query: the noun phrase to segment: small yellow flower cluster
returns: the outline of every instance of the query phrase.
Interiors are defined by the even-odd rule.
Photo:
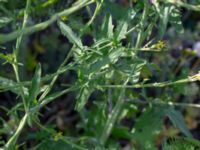
[[[54,137],[54,141],[57,141],[63,137],[63,132],[58,132]]]
[[[165,46],[167,45],[165,41],[160,41],[162,40],[159,41],[154,45],[151,47],[159,50],[167,47]]]
[[[68,20],[68,16],[62,16],[61,19],[63,21],[67,21]]]

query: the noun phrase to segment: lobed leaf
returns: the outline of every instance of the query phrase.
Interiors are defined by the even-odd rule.
[[[63,35],[67,37],[72,44],[74,44],[81,49],[83,49],[83,46],[80,38],[76,36],[74,32],[73,32],[71,28],[64,23],[60,21],[59,20],[58,24]]]

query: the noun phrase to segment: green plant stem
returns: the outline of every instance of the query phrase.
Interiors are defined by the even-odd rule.
[[[129,100],[125,100],[128,102],[138,104],[146,105],[150,104],[157,105],[165,105],[172,106],[183,107],[187,107],[198,108],[199,109],[200,108],[200,104],[185,103],[170,102],[157,101],[153,101],[149,102],[150,101],[146,102],[148,101],[135,100],[127,99]]]
[[[53,78],[50,84],[41,96],[40,95],[39,101],[42,101],[45,97],[50,91],[55,83],[59,75],[58,72],[60,72],[62,69],[66,64],[71,56],[72,56],[73,52],[73,48],[71,48],[71,49],[67,55],[63,62],[59,67],[56,73],[57,73]]]
[[[30,109],[30,112],[33,113],[37,111],[43,107],[57,98],[63,95],[76,90],[79,88],[76,87],[71,87],[62,91],[57,92],[45,97],[43,100],[44,101],[42,101],[36,106]]]
[[[28,116],[28,109],[26,103],[25,95],[23,89],[23,85],[21,85],[20,80],[18,69],[18,56],[21,43],[22,39],[22,33],[17,39],[16,44],[16,48],[14,52],[14,62],[16,63],[12,64],[13,66],[14,71],[16,76],[16,79],[19,85],[21,96],[22,98],[25,111],[26,112],[23,118],[22,118],[18,127],[14,134],[8,141],[5,146],[6,148],[6,149],[10,150],[13,145],[15,145],[16,142],[20,134],[26,123]],[[27,0],[26,6],[24,14],[23,24],[22,26],[22,30],[26,27],[28,18],[28,12],[30,8],[31,2],[31,0]]]
[[[0,92],[4,91],[4,92],[12,89],[19,88],[20,86],[20,84],[24,87],[25,86],[30,86],[31,82],[32,81],[25,81],[18,83],[13,81],[6,78],[0,77],[0,84],[1,84],[0,87]],[[68,65],[63,67],[59,70],[61,71],[58,71],[49,75],[47,75],[41,78],[41,82],[45,82],[50,80],[54,78],[57,75],[59,75],[66,72],[67,71],[73,68],[72,66]],[[9,82],[9,81],[13,83],[10,85],[3,82],[1,82],[1,81],[5,80],[8,82]]]
[[[127,85],[97,85],[103,88],[149,88],[156,87],[161,88],[163,87],[176,85],[181,84],[189,83],[199,81],[199,79],[195,77],[197,77],[200,75],[198,74],[195,75],[184,79],[182,79],[175,81],[171,81],[159,82],[144,84]],[[65,69],[62,71],[58,73],[53,74],[49,76],[46,76],[42,78],[42,81],[47,81],[52,78],[56,75],[58,75],[68,70],[67,67],[65,71]],[[15,83],[15,84],[13,87],[12,85],[10,86],[4,87],[6,86],[1,87],[0,85],[0,90],[1,88],[4,89],[8,88],[6,89],[16,88],[20,86],[19,84]],[[26,86],[30,85],[30,82],[21,82],[21,83],[23,86],[28,85]],[[63,84],[63,86],[67,86],[70,87],[73,85],[69,84],[70,85]]]
[[[126,88],[123,88],[120,93],[119,97],[114,108],[111,113],[112,114],[109,114],[108,118],[104,127],[102,134],[100,138],[100,142],[101,146],[104,146],[106,142],[110,135],[114,125],[120,113],[123,106],[124,101],[125,89]],[[124,82],[124,86],[129,82],[129,78]]]
[[[29,112],[27,112],[21,120],[19,125],[13,136],[12,136],[6,144],[5,146],[6,150],[10,150],[13,145],[15,145],[16,141],[27,122],[28,117],[30,114],[35,112],[38,111],[47,104],[58,97],[62,96],[63,95],[72,91],[76,90],[77,88],[72,87],[69,89],[67,89],[54,94],[50,95],[43,100],[40,104],[30,109]]]
[[[168,50],[157,49],[149,47],[145,47],[141,48],[126,48],[132,51],[136,51],[149,52],[165,52]]]
[[[18,56],[21,43],[23,35],[21,34],[17,39],[16,44],[16,48],[14,52],[13,51],[14,57],[14,63],[12,65],[15,73],[16,79],[20,86],[19,85],[21,95],[23,102],[25,110],[26,112],[28,108],[27,108],[26,104],[25,95],[23,89],[23,85],[21,85],[21,84],[18,68]],[[28,19],[28,15],[31,3],[31,0],[27,0],[26,8],[25,9],[23,22],[22,26],[22,30],[26,27]]]
[[[23,129],[26,124],[29,114],[27,112],[21,120],[17,129],[14,134],[13,136],[12,134],[12,136],[5,145],[5,149],[7,150],[11,150],[12,146],[14,146],[17,140]]]
[[[135,30],[139,27],[139,24],[137,24],[137,25],[128,30],[125,35],[127,36],[129,34]]]
[[[127,85],[99,85],[100,87],[107,88],[149,88],[156,87],[160,88],[168,86],[172,86],[175,85],[188,83],[198,81],[198,79],[195,79],[195,80],[190,77],[188,78],[175,81],[159,82],[158,84],[157,82],[153,83],[143,84]]]
[[[32,34],[39,31],[46,29],[48,27],[53,23],[59,19],[64,16],[67,16],[88,5],[95,2],[94,0],[82,0],[81,2],[77,3],[70,8],[67,9],[54,15],[48,20],[41,23],[39,23],[33,26],[25,28],[22,30],[15,31],[11,33],[7,34],[0,34],[0,44],[2,44],[11,41],[15,39],[21,35],[27,35]]]
[[[103,2],[105,1],[103,0],[101,0],[101,2],[96,1],[96,8],[93,15],[86,25],[83,30],[84,31],[92,24],[100,10],[101,10]]]

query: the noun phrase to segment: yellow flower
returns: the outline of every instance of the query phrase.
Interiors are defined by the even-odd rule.
[[[57,141],[63,137],[63,133],[62,132],[58,132],[54,137],[54,141]]]
[[[154,46],[153,44],[152,48],[159,49],[159,50],[165,48],[166,48],[166,42],[164,41],[160,41],[162,40],[158,41]]]
[[[63,21],[67,21],[68,19],[68,17],[66,16],[62,16],[61,19]]]

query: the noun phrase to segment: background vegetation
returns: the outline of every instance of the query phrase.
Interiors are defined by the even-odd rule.
[[[99,150],[155,150],[159,149],[168,150],[193,150],[200,149],[199,97],[200,65],[200,0],[194,0],[69,0],[65,1],[59,0],[0,0],[0,114],[0,149],[11,150],[19,149],[44,150],[80,150],[92,149]]]

